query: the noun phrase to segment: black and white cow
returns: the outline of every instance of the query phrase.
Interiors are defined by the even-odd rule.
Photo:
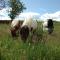
[[[20,21],[18,20],[13,20],[11,24],[11,29],[10,29],[12,37],[16,37],[18,35],[16,34],[18,30],[20,27]]]
[[[52,33],[54,28],[53,21],[52,19],[46,19],[48,20],[44,22],[43,25],[43,31],[46,30],[47,30],[50,35]]]
[[[20,32],[21,40],[22,38],[25,42],[28,37],[29,35],[29,32],[34,31],[36,28],[37,30],[37,21],[32,19],[31,17],[27,17],[24,21],[21,27]]]

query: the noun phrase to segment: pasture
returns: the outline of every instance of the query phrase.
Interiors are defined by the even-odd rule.
[[[49,34],[45,31],[44,33],[42,30],[41,26],[41,22],[38,22],[38,27],[39,27],[36,32],[37,37],[33,36],[35,37],[32,39],[31,38],[32,33],[28,38],[26,43],[25,43],[21,40],[20,36],[15,38],[12,38],[11,34],[10,33],[10,29],[9,31],[10,27],[10,24],[0,24],[0,60],[60,60],[60,22],[54,22],[54,28],[55,26],[54,31],[51,35],[47,35]],[[32,41],[33,39],[33,43]]]

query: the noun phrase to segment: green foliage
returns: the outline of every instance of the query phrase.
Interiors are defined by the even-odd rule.
[[[19,13],[23,12],[24,9],[26,9],[23,3],[24,2],[22,2],[19,0],[9,0],[9,2],[8,2],[10,7],[13,9],[11,10],[9,15],[12,20],[18,15],[19,15]]]

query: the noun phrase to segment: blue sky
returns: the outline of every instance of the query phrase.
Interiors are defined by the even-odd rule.
[[[25,5],[27,9],[26,8],[25,12],[36,12],[42,14],[48,12],[48,13],[52,13],[60,10],[60,0],[22,0]]]

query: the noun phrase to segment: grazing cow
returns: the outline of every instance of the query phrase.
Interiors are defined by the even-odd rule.
[[[53,31],[53,27],[54,28],[52,19],[49,19],[43,23],[43,31],[46,30],[47,30],[50,35]]]
[[[25,41],[26,41],[27,37],[28,39],[29,33],[29,32],[34,31],[37,27],[37,21],[34,20],[30,17],[29,17],[25,19],[21,27],[20,31],[21,39]]]
[[[16,37],[18,35],[16,34],[18,30],[20,27],[20,21],[18,20],[13,20],[11,24],[11,29],[10,29],[12,36],[12,37]]]

